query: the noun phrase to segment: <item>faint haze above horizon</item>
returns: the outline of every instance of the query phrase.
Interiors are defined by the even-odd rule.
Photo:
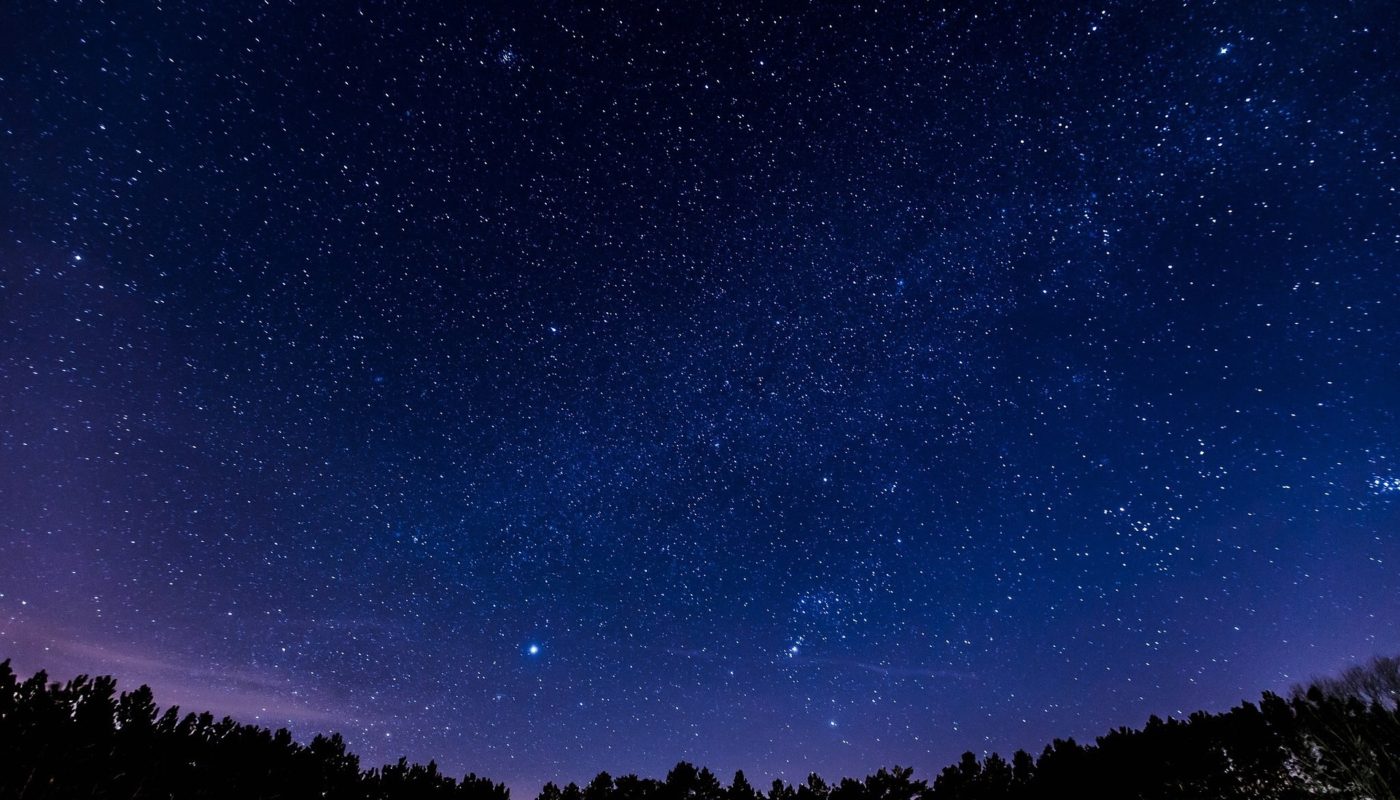
[[[367,763],[409,759],[490,776],[525,792],[606,772],[661,776],[679,760],[761,780],[867,774],[892,763],[937,770],[965,751],[1010,751],[1242,700],[1400,649],[1400,94],[1400,6],[1386,2],[977,3],[955,8],[889,3],[641,5],[363,2],[333,8],[278,4],[39,3],[22,0],[0,10],[0,654],[22,671],[114,674],[126,689],[147,681],[160,701],[307,734],[338,729]]]

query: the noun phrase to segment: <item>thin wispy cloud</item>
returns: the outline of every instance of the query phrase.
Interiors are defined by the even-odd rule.
[[[342,725],[359,721],[360,716],[351,710],[322,702],[319,697],[308,695],[293,675],[269,669],[241,668],[219,668],[169,656],[156,656],[132,643],[84,641],[47,625],[42,632],[34,626],[17,626],[12,623],[3,634],[10,641],[17,671],[46,669],[53,680],[61,680],[76,674],[111,675],[118,679],[120,690],[129,690],[143,684],[151,686],[163,707],[179,706],[182,710],[232,716],[240,721],[285,724]]]

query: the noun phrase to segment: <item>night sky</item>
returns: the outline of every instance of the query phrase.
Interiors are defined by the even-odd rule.
[[[488,775],[528,795],[545,780],[586,780],[599,770],[659,775],[681,758],[752,778],[859,775],[898,762],[927,777],[966,749],[1007,751],[1241,700],[1400,646],[1400,3],[1350,2],[664,4],[665,8],[574,3],[52,2],[0,6],[0,654],[27,672],[115,674],[128,688],[149,681],[159,700],[310,734],[337,729],[373,764],[401,756]]]

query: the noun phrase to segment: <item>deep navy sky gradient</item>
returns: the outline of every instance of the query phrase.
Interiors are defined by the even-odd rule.
[[[1400,645],[1400,3],[1346,2],[668,4],[311,2],[19,2],[0,7],[0,645],[22,671],[110,673],[154,686],[158,700],[310,733],[338,729],[371,761],[408,757],[507,781],[520,792],[606,770],[657,775],[681,758],[761,780],[859,774],[900,762],[927,776],[965,750],[1010,750],[1201,708],[1216,709]]]

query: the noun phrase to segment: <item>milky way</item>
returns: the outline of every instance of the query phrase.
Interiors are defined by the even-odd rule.
[[[19,2],[0,12],[0,652],[24,671],[111,673],[170,702],[309,734],[338,729],[369,762],[408,757],[507,781],[520,792],[606,770],[657,775],[681,758],[753,778],[857,775],[898,762],[928,775],[965,751],[1008,750],[1238,701],[1400,646],[1400,11],[1394,2],[818,4],[344,3]]]

